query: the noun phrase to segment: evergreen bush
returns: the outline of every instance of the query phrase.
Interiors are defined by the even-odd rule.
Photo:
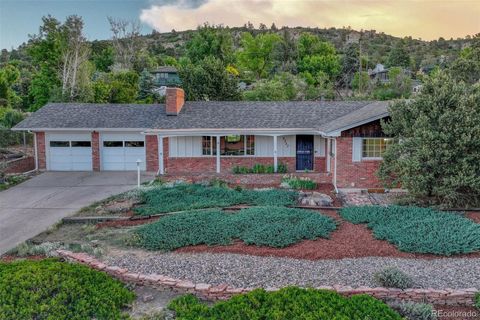
[[[126,317],[121,309],[134,300],[135,295],[126,288],[123,284],[104,273],[93,270],[83,265],[66,263],[53,259],[48,259],[37,261],[25,260],[6,263],[0,263],[0,319],[53,319],[57,320],[86,319],[120,319]]]
[[[306,239],[314,240],[318,237],[328,238],[331,232],[337,228],[334,220],[315,211],[271,206],[272,207],[256,207],[241,210],[237,213],[231,213],[220,210],[209,210],[185,212],[163,217],[156,222],[139,227],[135,232],[134,236],[138,245],[151,250],[171,250],[185,246],[202,244],[213,245],[230,245],[234,239],[241,239],[247,244],[274,247],[285,247]]]
[[[140,196],[141,205],[134,209],[137,214],[144,215],[159,213],[208,208],[218,208],[241,204],[266,206],[270,205],[277,206],[285,206],[295,204],[298,196],[296,192],[274,189],[264,190],[232,189],[222,186],[208,186],[197,184],[179,184],[171,187],[165,186],[145,189]]]
[[[262,289],[257,289],[246,294],[238,295],[226,301],[216,303],[212,306],[203,303],[193,295],[186,295],[175,299],[169,304],[168,308],[175,311],[177,320],[204,319],[216,320],[231,319],[332,319],[344,320],[359,319],[402,320],[401,316],[383,302],[367,295],[356,295],[349,298],[344,297],[333,291],[288,287],[272,292],[267,292]]]
[[[395,267],[388,267],[374,274],[374,279],[377,284],[384,287],[390,288],[394,288],[405,289],[413,287],[413,282],[411,278],[406,274],[402,271]]]
[[[425,253],[444,255],[462,254],[480,251],[480,225],[459,214],[448,212],[442,212],[427,208],[392,206],[359,206],[343,208],[339,213],[343,218],[355,224],[367,223],[369,228],[373,230],[374,237],[381,240],[386,240],[395,245],[401,250],[406,252]]]

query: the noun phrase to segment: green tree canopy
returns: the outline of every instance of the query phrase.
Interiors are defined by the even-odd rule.
[[[480,34],[474,38],[474,41],[471,46],[464,49],[462,51],[459,58],[454,61],[450,67],[450,73],[455,79],[464,81],[471,84],[475,83],[480,81]]]
[[[13,87],[18,81],[20,76],[20,72],[15,66],[11,65],[7,65],[0,69],[0,107],[11,107],[19,105],[21,102],[21,100],[13,89]]]
[[[403,100],[396,102],[389,108],[391,120],[382,124],[385,133],[394,137],[396,143],[387,148],[378,175],[388,184],[395,185],[399,183],[418,199],[450,206],[463,205],[480,205],[480,85],[469,86],[463,82],[458,82],[445,72],[439,72],[432,77],[427,79],[420,94],[410,101]]]
[[[179,75],[182,81],[182,86],[186,94],[186,99],[191,100],[240,100],[241,95],[238,90],[238,78],[234,75],[228,72],[222,61],[217,58],[210,56],[195,64],[188,60],[181,61],[179,70]]]
[[[137,73],[132,71],[119,71],[100,75],[97,80],[93,84],[94,102],[99,103],[132,103],[136,101],[139,89],[139,77]]]
[[[242,34],[241,44],[242,49],[237,54],[238,63],[241,69],[252,74],[254,78],[258,79],[267,77],[270,73],[274,65],[274,48],[281,43],[282,39],[277,34],[271,33],[258,34],[255,38],[252,34],[246,32]]]
[[[197,63],[207,57],[215,57],[221,60],[225,65],[234,63],[234,57],[233,40],[231,34],[228,29],[221,26],[215,26],[205,23],[204,25],[197,28],[197,31],[191,40],[186,43],[186,50],[187,56],[193,63]]]
[[[403,42],[404,41],[398,41],[394,47],[391,50],[387,58],[387,66],[390,67],[400,67],[409,68],[411,64],[410,57],[407,51]]]
[[[339,74],[341,67],[339,57],[336,52],[335,47],[330,43],[325,41],[321,41],[318,37],[309,33],[303,33],[298,40],[298,57],[297,66],[299,72],[305,74],[306,79],[312,79],[313,84],[318,84],[320,80],[327,76],[331,81]]]

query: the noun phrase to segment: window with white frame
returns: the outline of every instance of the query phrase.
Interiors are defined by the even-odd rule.
[[[393,139],[389,138],[363,138],[362,141],[362,158],[382,158],[383,154],[388,146],[393,143]]]
[[[222,136],[220,139],[220,154],[226,156],[236,156],[255,155],[255,135],[229,135],[227,136]],[[212,136],[202,136],[202,155],[216,155],[216,137]]]

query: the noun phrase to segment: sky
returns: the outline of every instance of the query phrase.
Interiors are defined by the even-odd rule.
[[[107,18],[109,16],[142,21],[142,33],[149,33],[154,29],[160,32],[177,31],[195,28],[205,22],[234,26],[241,26],[248,21],[258,27],[259,23],[264,23],[269,27],[273,21],[279,27],[284,26],[337,27],[350,26],[354,29],[375,30],[400,37],[409,36],[426,40],[437,39],[442,36],[447,39],[480,33],[480,0],[320,0],[0,0],[0,49],[11,49],[28,40],[28,35],[37,33],[43,16],[49,14],[63,21],[68,15],[75,14],[82,16],[85,22],[85,34],[89,40],[100,39],[107,39],[111,36]]]

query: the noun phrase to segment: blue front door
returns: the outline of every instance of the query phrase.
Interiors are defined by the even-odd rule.
[[[313,170],[314,145],[313,135],[296,135],[296,170],[299,171],[309,170]]]

